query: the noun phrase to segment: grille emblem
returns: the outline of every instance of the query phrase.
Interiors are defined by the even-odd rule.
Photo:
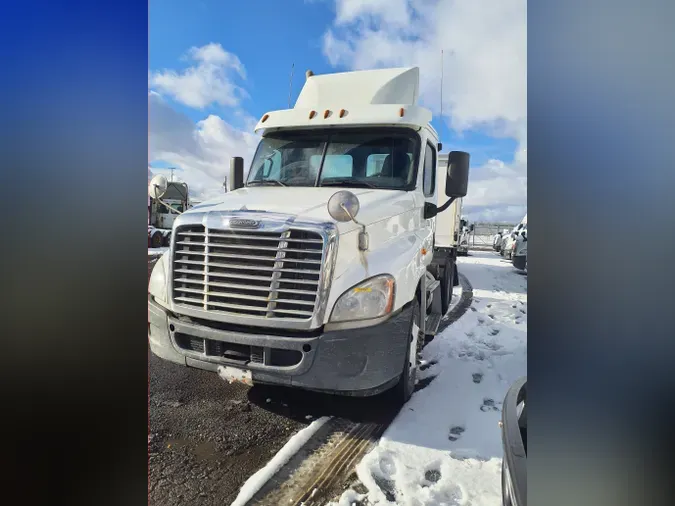
[[[230,227],[235,228],[258,229],[262,223],[258,220],[246,219],[238,219],[234,218],[236,219],[231,219],[229,223]]]

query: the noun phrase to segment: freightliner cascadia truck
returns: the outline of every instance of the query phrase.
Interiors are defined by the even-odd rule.
[[[395,403],[407,402],[414,390],[422,346],[435,335],[459,279],[456,266],[458,225],[455,201],[468,193],[469,153],[452,150],[439,165],[441,145],[429,110],[418,105],[419,69],[415,67],[314,75],[310,72],[293,108],[264,113],[254,129],[263,133],[245,180],[242,157],[232,158],[228,194],[189,209],[175,219],[170,247],[156,263],[149,282],[149,344],[153,354],[177,364],[213,371],[229,382],[270,384],[346,395],[367,396],[387,391]],[[161,198],[166,179],[149,184],[150,196]]]

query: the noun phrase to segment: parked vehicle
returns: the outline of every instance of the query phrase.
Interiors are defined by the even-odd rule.
[[[458,250],[458,255],[464,256],[468,255],[469,247],[469,241],[471,232],[475,229],[473,224],[469,225],[467,219],[461,219],[461,229],[460,238],[457,250]]]
[[[513,229],[505,234],[504,234],[501,241],[499,252],[501,256],[506,257],[507,257],[507,247],[510,245],[508,244],[512,234],[513,234]]]
[[[492,242],[492,246],[494,251],[498,251],[500,242],[501,242],[502,232],[500,231],[493,235]]]
[[[512,259],[513,266],[520,271],[526,271],[527,267],[527,226],[525,225],[520,231],[514,242],[514,245]]]
[[[166,190],[161,199],[150,198],[149,203],[148,246],[155,248],[163,246],[169,246],[171,237],[171,232],[173,224],[177,216],[193,206],[189,198],[188,186],[185,182],[167,181]]]
[[[515,246],[515,242],[516,238],[522,229],[527,226],[527,215],[521,220],[521,221],[503,240],[501,248],[501,255],[510,260],[511,260]]]
[[[503,241],[505,236],[509,233],[509,229],[504,229],[493,236],[493,249],[498,252],[501,252],[502,246]]]
[[[502,462],[502,506],[527,506],[527,469],[526,465],[527,445],[527,414],[526,410],[527,378],[523,377],[517,381],[510,387],[503,402],[502,417],[500,424],[502,431],[502,441],[504,454]]]
[[[247,181],[243,182],[243,159],[232,159],[228,193],[185,212],[175,219],[170,249],[156,262],[149,284],[149,341],[152,352],[164,359],[187,366],[218,372],[223,379],[251,384],[264,383],[367,397],[389,389],[393,400],[401,404],[409,399],[415,387],[420,350],[427,338],[434,335],[449,305],[457,276],[453,229],[443,217],[455,200],[468,194],[469,153],[450,151],[446,166],[438,166],[439,139],[431,124],[432,112],[417,105],[420,86],[418,67],[309,75],[293,109],[266,112],[254,129],[264,131],[252,161]],[[149,187],[161,198],[160,184]]]

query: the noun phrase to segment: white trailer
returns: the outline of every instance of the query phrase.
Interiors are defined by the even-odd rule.
[[[419,69],[407,67],[309,76],[293,108],[264,113],[254,130],[264,132],[244,183],[242,158],[233,158],[227,194],[186,211],[175,220],[170,249],[156,263],[149,284],[149,343],[153,354],[179,364],[214,371],[228,381],[274,384],[327,392],[366,396],[389,390],[396,402],[405,402],[413,393],[422,345],[435,334],[449,305],[453,285],[457,284],[456,255],[458,199],[467,195],[469,154],[455,150],[441,160],[438,135],[430,124],[432,113],[418,105]]]
[[[436,232],[435,234],[436,246],[440,248],[446,248],[457,249],[459,245],[462,228],[461,220],[462,210],[462,198],[456,198],[447,210],[436,217]],[[445,170],[448,164],[448,153],[443,153],[438,156],[437,181],[440,196],[445,194]]]

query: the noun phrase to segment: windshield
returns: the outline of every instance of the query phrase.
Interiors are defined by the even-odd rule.
[[[416,166],[416,155],[420,138],[410,130],[372,129],[367,131],[318,132],[280,132],[267,135],[261,141],[256,152],[249,174],[247,185],[316,186],[367,187],[386,189],[409,190],[415,188]]]

